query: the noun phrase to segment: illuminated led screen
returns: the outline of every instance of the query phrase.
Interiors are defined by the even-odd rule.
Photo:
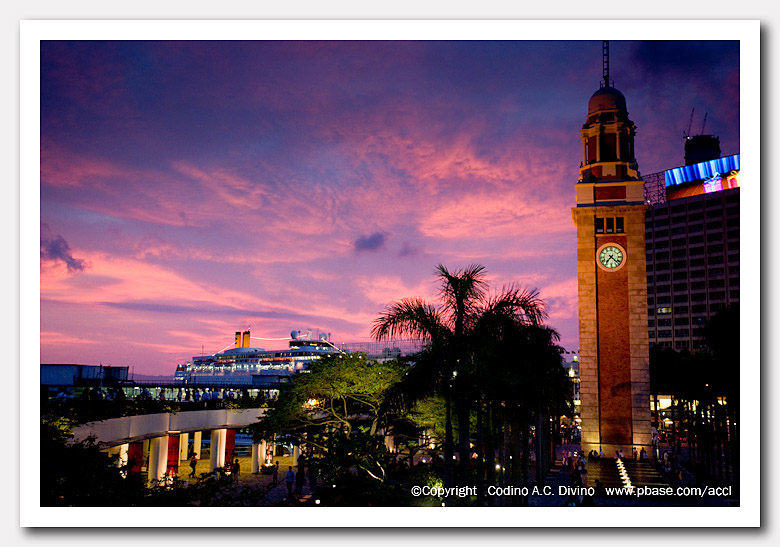
[[[695,181],[704,181],[717,178],[721,178],[722,175],[728,175],[732,172],[738,173],[740,169],[740,154],[734,155],[707,161],[692,165],[684,166],[665,171],[665,185],[668,189],[671,186],[680,185]],[[722,186],[718,189],[723,189],[728,188],[727,186]]]

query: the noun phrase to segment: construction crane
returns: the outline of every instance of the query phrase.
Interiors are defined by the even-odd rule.
[[[692,108],[692,111],[690,116],[689,123],[687,129],[688,130],[684,132],[684,138],[686,139],[690,139],[691,137],[691,130],[692,124],[695,108]]]
[[[704,134],[704,129],[706,124],[708,112],[707,114],[706,112],[702,123],[701,129],[699,134],[702,135]]]

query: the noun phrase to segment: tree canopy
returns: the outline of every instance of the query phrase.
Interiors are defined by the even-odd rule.
[[[385,417],[383,402],[388,389],[404,376],[405,367],[396,361],[370,362],[363,353],[343,353],[314,361],[306,372],[296,376],[292,382],[282,390],[277,403],[254,427],[255,439],[273,439],[276,434],[283,434],[297,444],[304,444],[316,448],[319,453],[317,462],[326,481],[351,470],[366,474],[375,480],[384,481],[386,466],[384,436],[379,433]]]

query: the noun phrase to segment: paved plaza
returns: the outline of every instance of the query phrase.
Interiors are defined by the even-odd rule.
[[[273,475],[255,474],[251,473],[251,457],[238,455],[240,471],[237,483],[227,488],[238,492],[245,488],[264,490],[268,489],[265,500],[260,500],[259,505],[283,505],[288,503],[288,497],[285,476],[289,466],[293,466],[294,472],[296,468],[293,464],[293,459],[290,455],[275,457],[273,461],[279,463],[278,483],[273,487]],[[208,450],[203,450],[201,459],[197,463],[195,473],[197,478],[209,473],[209,461]],[[179,478],[184,481],[192,482],[198,480],[189,478],[191,470],[188,460],[181,460],[179,467]],[[301,500],[293,503],[302,503],[308,500],[310,494],[309,481],[307,476],[302,493]]]

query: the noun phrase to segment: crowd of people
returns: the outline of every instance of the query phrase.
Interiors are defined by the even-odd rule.
[[[248,389],[224,388],[211,387],[197,388],[184,387],[180,388],[162,388],[156,389],[156,397],[152,393],[147,387],[143,387],[140,392],[135,395],[135,399],[140,400],[151,400],[156,399],[162,401],[168,400],[180,403],[192,403],[207,402],[212,400],[247,401],[251,400],[262,401],[267,401],[276,400],[278,393],[274,390],[260,390],[255,398],[251,396]]]
[[[154,401],[184,403],[203,403],[206,407],[210,401],[227,401],[251,403],[262,403],[276,400],[279,393],[275,390],[259,390],[256,396],[252,396],[247,389],[207,387],[200,388],[194,387],[167,388],[161,387],[134,386],[132,387],[88,387],[84,389],[69,390],[61,389],[51,399],[58,402],[75,399],[85,401]]]

